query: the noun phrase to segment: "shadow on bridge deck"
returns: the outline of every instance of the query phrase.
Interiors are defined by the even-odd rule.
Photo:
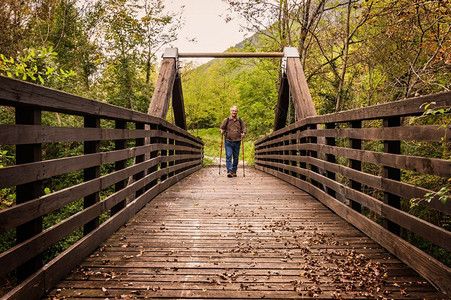
[[[274,298],[294,298],[305,297],[328,298],[445,298],[411,269],[306,193],[280,180],[249,167],[243,179],[241,168],[237,178],[226,178],[224,171],[219,177],[217,168],[205,168],[180,182],[155,198],[125,226],[112,236],[95,252],[53,289],[46,297],[105,298]]]

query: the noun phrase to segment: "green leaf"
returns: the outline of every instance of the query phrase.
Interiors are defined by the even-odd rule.
[[[7,76],[11,78],[13,77],[11,73],[12,72],[7,71]]]
[[[44,81],[42,77],[40,76],[42,75],[38,75],[39,80],[41,84],[44,84]]]
[[[44,193],[47,195],[51,193],[51,191],[48,187],[44,189]]]

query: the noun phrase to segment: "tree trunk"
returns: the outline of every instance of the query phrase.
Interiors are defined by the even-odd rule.
[[[343,90],[346,71],[347,66],[348,54],[349,50],[350,32],[350,17],[352,5],[352,0],[348,0],[347,12],[346,21],[345,37],[344,42],[343,53],[342,68],[339,80],[339,84],[337,92],[336,100],[336,104],[335,111],[339,111],[341,109],[342,103],[342,96]]]

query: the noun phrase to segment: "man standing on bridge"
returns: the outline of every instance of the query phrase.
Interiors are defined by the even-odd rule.
[[[220,127],[221,134],[225,135],[226,164],[227,172],[227,177],[237,177],[236,173],[239,159],[240,146],[243,139],[247,131],[244,122],[241,118],[237,117],[238,109],[237,105],[230,108],[230,117],[224,119]]]

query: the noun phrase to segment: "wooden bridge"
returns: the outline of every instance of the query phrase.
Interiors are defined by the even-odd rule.
[[[177,69],[179,55],[176,49],[169,49],[165,55],[148,115],[0,76],[0,105],[7,107],[16,118],[12,121],[2,120],[0,127],[0,146],[15,146],[15,165],[0,168],[0,189],[9,189],[16,194],[16,205],[0,211],[1,243],[6,243],[6,236],[14,235],[17,242],[0,254],[0,276],[17,276],[17,283],[2,297],[8,299],[67,298],[329,298],[403,298],[447,299],[451,289],[451,269],[402,238],[408,235],[419,237],[448,255],[451,248],[450,231],[409,213],[404,204],[413,198],[422,198],[430,191],[416,182],[405,182],[404,173],[429,175],[447,182],[451,176],[451,161],[409,152],[407,141],[422,141],[426,147],[450,142],[449,128],[438,125],[418,125],[405,121],[423,114],[422,103],[434,103],[436,109],[451,106],[451,92],[420,97],[327,115],[316,115],[297,53],[291,49],[270,56],[282,56],[283,70],[273,133],[255,143],[255,167],[247,170],[246,177],[226,178],[217,174],[217,169],[202,168],[203,142],[186,131],[186,126],[180,76]],[[449,217],[451,202],[442,203],[436,194],[420,204],[435,213]],[[58,142],[70,149],[82,144],[84,154],[70,155],[70,150],[51,159],[45,151]],[[77,240],[65,251],[49,259],[49,253],[56,243],[73,238]],[[53,126],[47,121],[57,114],[68,115],[74,123]],[[296,123],[285,126],[290,97],[295,107]],[[45,189],[47,183],[63,177],[67,185],[56,191]],[[172,98],[175,126],[164,120]],[[62,208],[80,207],[62,219],[55,218]]]

